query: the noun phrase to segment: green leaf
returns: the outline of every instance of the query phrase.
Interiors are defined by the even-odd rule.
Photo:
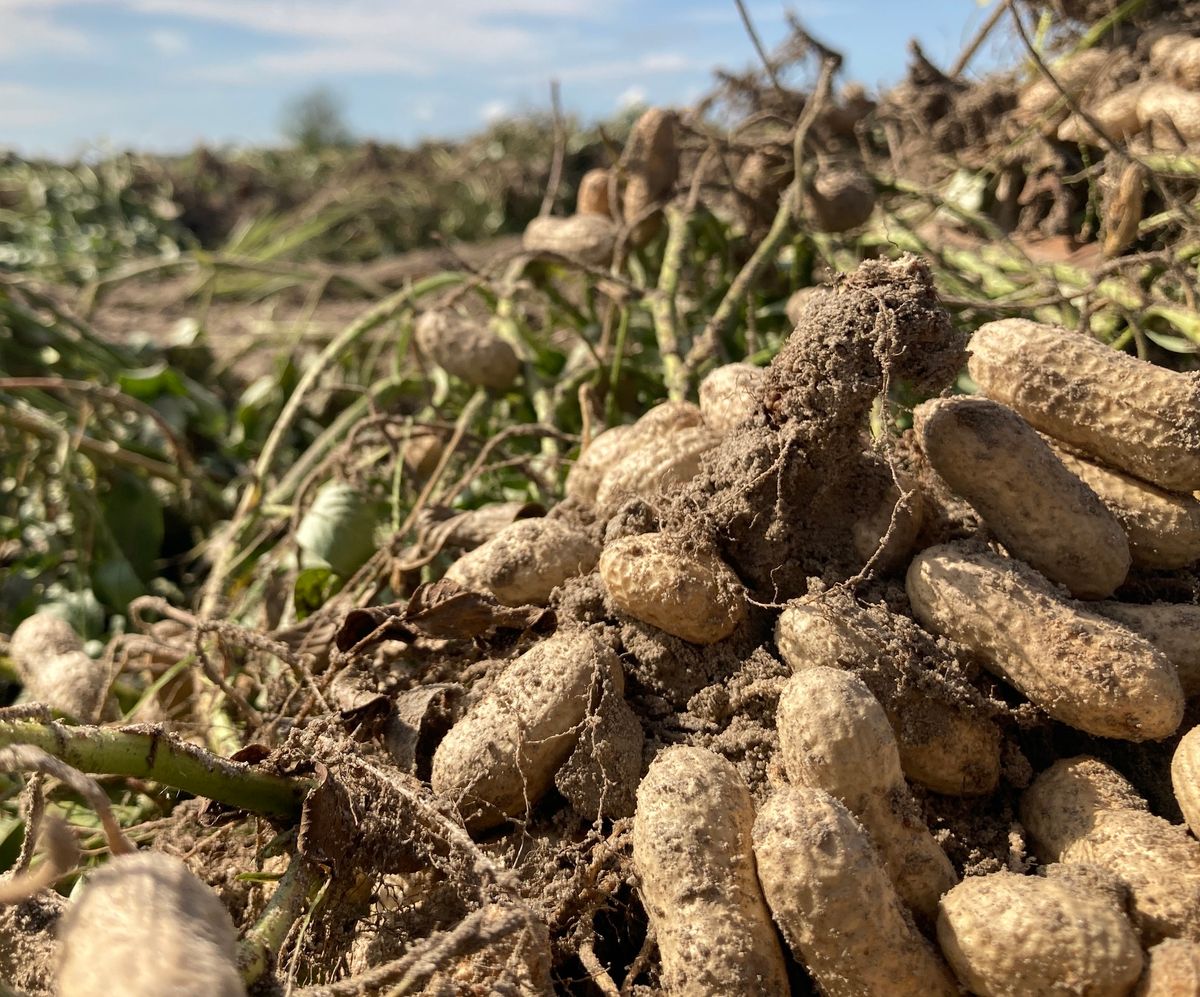
[[[122,391],[140,400],[148,402],[164,394],[168,395],[183,396],[187,394],[183,381],[179,374],[164,361],[141,369],[122,371],[117,378],[117,382]]]
[[[92,583],[95,591],[106,605],[123,614],[131,601],[145,594],[145,587],[132,565],[120,552],[116,552],[111,556],[94,562],[92,573]]]
[[[293,601],[298,620],[302,620],[321,608],[327,600],[340,591],[343,581],[328,567],[314,567],[305,569],[298,574],[293,593]]]
[[[164,519],[162,504],[149,485],[143,480],[127,472],[116,472],[109,479],[109,487],[101,501],[105,521],[120,553],[143,582],[148,582],[155,574],[155,563],[160,554],[164,533]]]
[[[1192,354],[1200,352],[1200,347],[1190,340],[1184,337],[1161,333],[1146,329],[1144,331],[1147,338],[1158,346],[1171,352],[1183,354]]]
[[[351,486],[341,482],[329,482],[320,489],[313,504],[303,518],[296,533],[296,541],[302,550],[323,562],[344,579],[350,576],[375,552],[375,530],[387,509],[383,503],[370,500]]]

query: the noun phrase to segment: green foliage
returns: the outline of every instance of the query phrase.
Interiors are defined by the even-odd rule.
[[[283,111],[281,132],[290,142],[302,150],[311,153],[349,144],[351,140],[350,130],[345,121],[344,101],[327,87],[317,87],[288,101]]]

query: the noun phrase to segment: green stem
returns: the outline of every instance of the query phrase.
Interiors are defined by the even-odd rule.
[[[23,719],[0,719],[0,747],[23,744],[33,745],[85,773],[128,776],[150,780],[250,812],[278,818],[297,818],[312,783],[305,779],[284,777],[255,769],[244,763],[227,760],[148,725],[117,727],[74,726]]]
[[[665,382],[670,400],[683,400],[687,392],[687,376],[679,353],[678,322],[676,303],[682,258],[688,242],[688,213],[676,207],[666,209],[668,232],[658,284],[658,294],[651,298],[650,304],[658,346],[663,365]]]
[[[315,892],[316,879],[301,855],[293,855],[286,871],[279,881],[273,894],[264,911],[239,944],[239,964],[243,981],[251,987],[266,973],[271,959],[275,957],[292,927]]]
[[[611,426],[616,424],[617,418],[617,390],[621,374],[630,320],[630,309],[627,305],[621,309],[614,345],[612,364],[610,373],[606,406],[606,423]]]

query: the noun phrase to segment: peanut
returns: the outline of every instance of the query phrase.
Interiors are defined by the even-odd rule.
[[[916,618],[925,628],[948,637],[977,654],[986,668],[1005,679],[1052,717],[1090,734],[1136,741],[1160,739],[1174,731],[1182,719],[1184,697],[1174,667],[1152,644],[1078,603],[1060,597],[1044,578],[1020,562],[981,549],[951,544],[927,549],[914,560],[907,574],[907,592]]]
[[[559,256],[576,259],[591,266],[607,266],[611,260],[617,235],[617,225],[609,218],[599,214],[578,214],[565,218],[547,216],[536,218],[529,222],[523,234],[522,245],[525,251],[537,255]]]
[[[1157,648],[1176,669],[1185,698],[1190,699],[1200,694],[1200,607],[1186,604],[1157,603],[1145,605],[1108,601],[1094,603],[1091,608],[1134,632]]]
[[[640,785],[633,827],[633,864],[639,878],[642,900],[656,934],[662,965],[662,984],[667,995],[722,995],[751,994],[784,997],[790,992],[784,958],[757,878],[752,843],[754,812],[750,794],[734,766],[721,756],[702,748],[672,745],[656,756]]]
[[[104,662],[90,658],[83,649],[83,643],[69,623],[49,613],[43,612],[29,617],[18,626],[12,636],[9,652],[29,699],[43,704],[78,721],[94,722],[111,708],[109,696],[110,675]]]
[[[1167,939],[1149,948],[1146,967],[1131,997],[1194,997],[1200,993],[1200,945],[1181,939]]]
[[[508,389],[520,372],[520,361],[510,344],[486,328],[449,311],[438,310],[424,312],[417,321],[414,334],[417,345],[427,357],[448,373],[470,384],[498,390]]]
[[[597,490],[595,508],[600,517],[610,517],[626,500],[637,497],[652,502],[666,491],[691,480],[699,471],[702,457],[719,443],[720,437],[706,426],[694,426],[667,433],[644,442],[615,463],[604,476]]]
[[[700,407],[705,424],[717,434],[724,435],[751,416],[757,408],[759,391],[763,376],[763,370],[748,363],[732,363],[720,367],[711,372],[702,382],[699,389]]]
[[[1178,743],[1171,762],[1171,779],[1175,797],[1186,822],[1194,836],[1200,837],[1200,726],[1192,728]]]

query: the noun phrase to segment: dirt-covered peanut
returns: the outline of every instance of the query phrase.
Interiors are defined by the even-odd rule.
[[[790,948],[827,997],[949,997],[959,992],[944,963],[915,927],[866,831],[843,804],[825,791],[802,786],[782,787],[765,802],[755,821],[753,831],[758,877],[774,918]]]
[[[839,233],[860,226],[870,218],[876,203],[876,193],[874,184],[869,176],[856,166],[835,166],[819,169],[807,191],[805,202],[808,211],[819,230],[828,233]]]
[[[1019,815],[1039,858],[1047,862],[1088,863],[1119,877],[1130,889],[1132,919],[1146,946],[1168,936],[1200,940],[1200,844],[1182,827],[1153,814],[1131,784],[1112,767],[1087,755],[1057,761],[1038,776],[1022,796]]]
[[[1178,147],[1181,139],[1184,145],[1200,140],[1200,93],[1171,83],[1157,82],[1146,86],[1138,97],[1137,113],[1144,127],[1153,133],[1155,148],[1167,148]]]
[[[1195,997],[1200,994],[1200,944],[1182,939],[1166,939],[1148,949],[1145,969],[1130,997]]]
[[[526,252],[573,258],[594,266],[606,266],[611,260],[617,236],[617,224],[605,215],[588,213],[575,215],[565,218],[547,216],[536,218],[529,222],[522,236],[522,245]]]
[[[717,368],[704,378],[699,389],[700,407],[706,425],[718,434],[724,435],[751,416],[757,410],[760,387],[763,377],[763,369],[747,363],[730,363]]]
[[[924,494],[909,477],[901,472],[895,473],[881,465],[875,465],[875,473],[868,473],[865,467],[862,483],[863,512],[854,520],[851,529],[854,551],[863,564],[871,563],[873,573],[889,573],[907,564],[915,546],[923,524],[927,506]]]
[[[1073,97],[1080,97],[1091,83],[1107,69],[1111,56],[1108,51],[1100,48],[1089,48],[1056,61],[1053,65],[1053,72],[1058,83]],[[1053,82],[1039,75],[1022,90],[1018,98],[1017,115],[1022,122],[1029,123],[1045,115],[1052,115],[1056,108],[1062,108],[1065,104],[1060,91]]]
[[[1133,631],[1156,647],[1176,669],[1184,696],[1188,699],[1200,695],[1200,607],[1189,604],[1156,603],[1148,604],[1137,604],[1114,601],[1100,601],[1088,607]]]
[[[795,673],[788,681],[778,703],[777,724],[783,766],[790,782],[827,792],[845,804],[869,832],[902,899],[918,917],[932,924],[940,896],[953,886],[957,878],[947,857],[929,832],[904,779],[896,741],[883,708],[859,678],[839,669],[818,666]]]
[[[967,878],[943,897],[937,925],[938,943],[958,978],[971,993],[986,997],[1068,997],[1084,993],[1098,997],[1124,997],[1140,975],[1144,959],[1136,934],[1124,913],[1104,894],[1088,890],[1081,884],[1003,871]]]
[[[791,294],[785,305],[785,313],[792,327],[797,326],[806,309],[812,304],[828,294],[834,293],[832,288],[821,285],[800,288]]]
[[[620,460],[647,442],[683,428],[702,425],[703,419],[699,407],[692,403],[683,401],[669,401],[652,408],[631,425],[615,426],[598,434],[581,454],[568,474],[565,489],[567,496],[588,504],[593,503],[602,480],[609,470]]]
[[[599,561],[600,579],[609,598],[620,611],[691,643],[708,645],[728,637],[744,619],[747,608],[745,590],[736,575],[712,550],[689,550],[678,536],[657,533],[625,537],[606,546]]]
[[[508,665],[481,699],[458,721],[438,746],[433,758],[431,782],[434,791],[455,803],[470,831],[481,831],[524,813],[548,790],[557,771],[572,753],[592,704],[606,684],[614,695],[623,695],[623,673],[615,652],[586,632],[560,633],[539,643]]]
[[[626,225],[632,226],[628,239],[635,246],[645,245],[661,227],[661,213],[655,210],[656,205],[667,197],[676,181],[679,169],[679,155],[676,140],[677,115],[672,111],[660,108],[650,108],[643,113],[631,130],[623,158],[624,188],[622,196],[622,216]]]
[[[595,504],[596,511],[603,517],[609,517],[629,498],[638,498],[653,501],[664,493],[690,481],[699,471],[702,457],[720,443],[720,436],[706,426],[690,426],[646,440],[615,463],[604,476],[597,490]]]
[[[640,885],[640,894],[656,936],[662,967],[662,987],[669,997],[748,994],[783,997],[790,993],[784,959],[756,873],[751,834],[755,817],[750,792],[732,763],[708,749],[680,745],[669,747],[656,756],[639,787],[633,826],[633,863]]]
[[[1099,146],[1104,144],[1103,139],[1113,142],[1124,142],[1138,134],[1142,129],[1142,121],[1138,112],[1138,102],[1145,87],[1135,84],[1123,88],[1098,100],[1087,108],[1087,117],[1072,112],[1058,127],[1057,134],[1059,141]],[[1093,126],[1093,122],[1100,127],[1099,136]]]
[[[420,316],[415,325],[414,336],[417,346],[438,367],[470,384],[503,391],[512,384],[520,372],[520,361],[510,344],[480,323],[448,310],[430,310]]]
[[[915,617],[927,629],[952,639],[975,653],[989,670],[1002,677],[1053,718],[1091,734],[1134,741],[1157,740],[1175,731],[1183,716],[1184,696],[1174,667],[1151,643],[1079,603],[1060,596],[1044,578],[1022,563],[973,545],[949,544],[928,549],[916,557],[908,570],[906,588]]]
[[[1148,64],[1154,76],[1168,79],[1190,89],[1200,89],[1200,39],[1184,33],[1171,33],[1157,37],[1150,47],[1148,55]]]
[[[1169,570],[1184,567],[1200,560],[1200,502],[1194,495],[1167,491],[1111,468],[1106,467],[1052,444],[1052,449],[1067,468],[1090,488],[1113,513],[1126,531],[1133,563],[1141,567],[1157,570]]]
[[[925,671],[925,662],[912,661],[911,668],[897,634],[884,632],[863,614],[851,620],[836,607],[825,609],[818,602],[792,601],[777,620],[775,635],[780,657],[796,672],[815,667],[840,667],[859,675],[882,705],[895,734],[904,776],[936,792],[949,795],[984,795],[992,792],[998,784],[1001,764],[999,728],[977,708],[954,699],[937,687],[922,688],[915,678]],[[943,672],[957,663],[948,658],[937,663]]]
[[[604,216],[611,216],[609,197],[610,174],[608,170],[603,168],[595,168],[586,172],[581,179],[577,193],[576,210],[577,215],[594,214]]]
[[[1183,816],[1194,836],[1200,837],[1200,726],[1192,728],[1179,742],[1173,755],[1171,763],[1171,779],[1175,797]]]
[[[27,618],[16,628],[11,639],[9,653],[21,679],[27,699],[47,706],[79,721],[94,722],[111,707],[108,696],[111,676],[104,661],[93,659],[84,652],[83,643],[69,623],[50,613],[42,612]]]
[[[161,853],[144,852],[115,858],[89,877],[79,897],[70,904],[60,924],[57,993],[64,997],[108,997],[115,992],[131,997],[240,997],[246,993],[237,967],[237,937],[230,916],[215,893],[175,858]]]
[[[954,492],[969,502],[1013,556],[1022,559],[1051,580],[1066,586],[1078,598],[1102,598],[1111,594],[1126,577],[1131,563],[1127,538],[1118,520],[1087,485],[1068,470],[1038,433],[1011,408],[987,398],[961,396],[927,401],[914,410],[914,429],[930,465]]]
[[[446,577],[469,589],[488,592],[505,605],[547,605],[552,591],[568,579],[592,571],[599,557],[599,545],[585,533],[559,520],[545,518],[522,519],[503,528],[491,539],[460,557],[446,572]]]
[[[982,325],[971,338],[968,370],[983,394],[1010,406],[1036,428],[1112,466],[1171,491],[1193,491],[1200,487],[1200,380],[1193,374],[1177,373],[1125,354],[1083,334],[1023,319],[1003,319]]]

